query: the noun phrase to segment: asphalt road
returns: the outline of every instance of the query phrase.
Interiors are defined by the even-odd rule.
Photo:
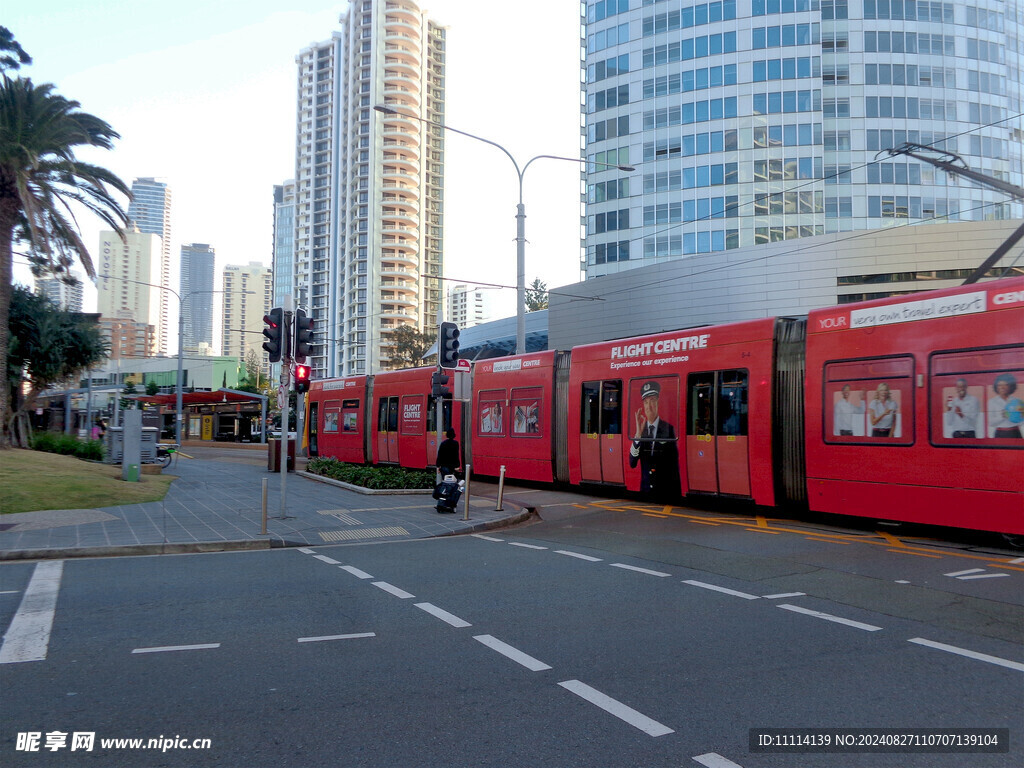
[[[0,656],[3,702],[0,756],[4,765],[502,766],[706,766],[713,768],[788,766],[1018,766],[1024,763],[1024,653],[1021,646],[1021,574],[965,581],[950,574],[1007,562],[996,553],[932,543],[943,555],[914,556],[926,544],[881,547],[848,530],[758,534],[756,520],[747,527],[695,523],[686,513],[660,514],[620,502],[566,500],[564,514],[553,504],[543,522],[502,533],[380,545],[44,563],[11,563],[0,566],[0,626],[8,632]],[[764,752],[751,750],[751,728],[827,729],[817,737],[856,727],[875,729],[943,728],[955,735],[964,728],[1009,729],[1009,753],[869,753]],[[163,739],[154,750],[100,742],[118,738]],[[96,734],[93,749],[71,749],[75,733]],[[180,749],[196,740],[209,739],[209,749]],[[39,733],[39,751],[26,751],[31,733]],[[43,658],[11,662],[13,652]]]

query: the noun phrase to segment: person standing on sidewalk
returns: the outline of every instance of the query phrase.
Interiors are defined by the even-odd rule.
[[[454,475],[456,471],[461,465],[461,459],[460,446],[456,438],[456,433],[454,429],[450,428],[446,431],[446,439],[439,445],[436,460],[436,465],[442,481],[446,475],[450,474]]]

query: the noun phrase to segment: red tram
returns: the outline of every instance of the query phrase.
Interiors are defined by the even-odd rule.
[[[475,363],[465,402],[445,399],[444,427],[454,423],[474,473],[496,476],[503,465],[508,479],[621,487],[667,503],[708,496],[740,500],[761,505],[1024,535],[1024,388],[1024,321],[1024,278],[1011,279],[812,311],[807,318],[776,318],[702,327]],[[432,465],[437,443],[430,367],[312,383],[309,400],[310,453],[358,462],[393,463],[419,468]]]

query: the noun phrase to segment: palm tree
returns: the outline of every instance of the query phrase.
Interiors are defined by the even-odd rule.
[[[114,193],[119,192],[130,199],[130,190],[115,174],[101,167],[78,161],[73,154],[80,145],[111,149],[119,136],[105,121],[79,110],[80,104],[56,94],[52,84],[34,85],[30,79],[3,75],[0,85],[0,448],[9,447],[10,396],[7,367],[8,323],[13,278],[12,253],[14,237],[26,243],[34,268],[61,272],[77,258],[91,279],[96,275],[88,250],[81,239],[71,204],[80,205],[120,232],[128,217]]]

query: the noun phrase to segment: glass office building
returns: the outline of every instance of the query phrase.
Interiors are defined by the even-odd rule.
[[[1022,202],[905,155],[890,156],[884,151],[911,142],[960,156],[969,168],[1024,186],[1021,66],[1024,55],[1024,6],[1015,0],[962,2],[903,0],[725,0],[701,4],[676,0],[604,0],[583,4],[583,143],[589,164],[585,177],[585,227],[584,272],[590,278],[669,260],[853,230],[871,230],[913,224],[1024,218]],[[633,165],[633,173],[602,168],[601,163]]]

